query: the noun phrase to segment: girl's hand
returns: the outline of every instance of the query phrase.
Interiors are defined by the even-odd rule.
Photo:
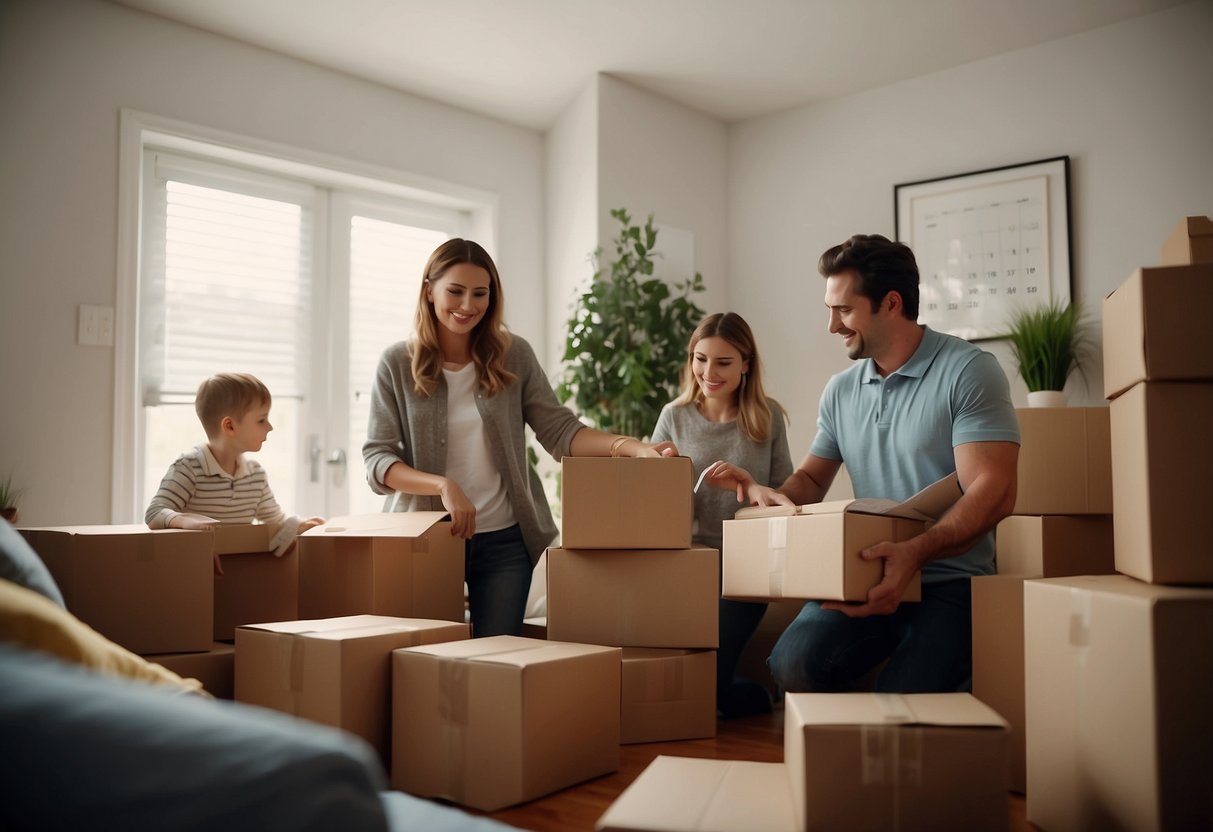
[[[451,534],[466,540],[471,539],[475,532],[476,525],[475,521],[476,509],[459,486],[452,480],[444,478],[439,495],[444,507],[451,516],[452,521]]]

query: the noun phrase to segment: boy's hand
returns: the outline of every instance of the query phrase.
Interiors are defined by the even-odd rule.
[[[203,515],[193,514],[183,514],[175,516],[170,523],[171,527],[189,530],[206,530],[214,527],[220,525],[219,521]]]
[[[312,517],[300,521],[298,526],[297,533],[302,533],[312,528],[322,525],[326,522],[324,518],[316,517]]]

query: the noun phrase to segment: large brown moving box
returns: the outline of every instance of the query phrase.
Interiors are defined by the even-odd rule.
[[[561,487],[561,546],[572,549],[636,549],[687,548],[691,547],[693,470],[690,458],[651,458],[565,457],[562,462]]]
[[[214,529],[215,547],[224,574],[214,576],[214,639],[222,641],[232,641],[235,635],[235,628],[243,624],[292,620],[298,618],[298,546],[277,558],[269,548],[271,537],[278,527],[260,524],[224,526]]]
[[[1008,726],[998,714],[969,694],[791,693],[785,699],[785,755],[798,827],[806,832],[882,830],[992,830],[1008,828],[1006,739]]]
[[[1025,722],[1024,709],[1024,660],[1023,575],[974,576],[971,580],[972,624],[972,694],[999,713],[1008,722],[1008,788],[1022,794],[1026,788]]]
[[[198,679],[208,693],[217,698],[230,700],[234,698],[235,645],[216,642],[209,651],[150,655],[146,657],[149,661],[155,662],[183,677]]]
[[[714,648],[718,647],[719,557],[716,549],[615,550],[548,549],[547,554],[548,607],[547,634],[551,640],[629,647]]]
[[[1111,445],[1108,407],[1017,408],[1021,439],[1018,461],[1017,498],[1012,515],[1106,515],[1112,513]]]
[[[398,650],[393,653],[393,722],[391,786],[424,797],[440,797],[488,812],[535,798],[614,770],[619,766],[620,686],[620,650],[616,648],[542,641],[510,636],[496,636],[462,642]]]
[[[212,535],[208,532],[171,529],[153,531],[142,525],[28,528],[18,529],[45,563],[62,592],[68,610],[98,632],[135,653],[144,654],[210,650],[213,643]]]
[[[309,530],[299,537],[299,616],[312,619],[364,614],[464,621],[464,540],[450,536],[451,523],[443,512],[399,512],[331,518],[326,524]]]
[[[443,621],[360,615],[324,620],[279,622],[242,626],[236,630],[236,663],[235,698],[239,701],[271,708],[343,729],[365,738],[388,760],[390,700],[390,656],[393,649],[469,638],[469,625]]]
[[[1213,380],[1213,351],[1210,347],[1206,311],[1213,306],[1213,263],[1198,265],[1139,269],[1121,286],[1106,297],[1103,307],[1104,392],[1106,398],[1113,399],[1140,381]]]
[[[900,504],[890,500],[866,499],[836,501],[791,507],[781,506],[744,508],[724,523],[722,555],[723,571],[722,595],[739,600],[775,600],[789,598],[816,600],[865,601],[869,590],[883,579],[883,561],[861,559],[860,551],[882,541],[900,542],[920,534],[932,520],[941,516],[961,495],[955,473],[938,481]],[[920,575],[915,574],[901,600],[918,601],[921,597]]]
[[[1119,575],[1060,578],[1025,582],[1024,607],[1026,633],[1027,820],[1051,831],[1101,830],[1213,829],[1213,637],[1213,589],[1190,589],[1156,586]]]
[[[789,832],[796,829],[786,768],[784,764],[661,756],[657,757],[615,801],[594,826],[600,832],[734,832]]]
[[[1213,549],[1209,542],[1208,523],[1213,501],[1213,444],[1208,435],[1213,422],[1213,383],[1171,383],[1149,382],[1136,385],[1111,403],[1112,435],[1115,447],[1113,465],[1115,488],[1115,569],[1147,582],[1173,584],[1213,584]]]

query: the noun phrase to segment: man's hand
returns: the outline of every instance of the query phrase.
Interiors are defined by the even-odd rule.
[[[921,569],[922,561],[913,540],[898,543],[882,542],[862,550],[859,556],[865,560],[883,559],[883,577],[880,583],[870,589],[865,603],[861,604],[838,602],[826,602],[821,605],[825,609],[837,610],[850,617],[866,617],[872,615],[888,615],[896,611],[906,588],[915,574]]]

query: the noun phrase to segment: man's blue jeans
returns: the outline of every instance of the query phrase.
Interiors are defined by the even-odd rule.
[[[784,692],[828,692],[852,690],[854,683],[888,657],[889,661],[876,679],[875,690],[882,692],[948,692],[969,689],[971,680],[971,644],[970,581],[966,578],[923,584],[921,603],[902,603],[893,614],[852,619],[837,611],[824,610],[818,602],[808,602],[777,642],[768,661],[773,676]]]
[[[474,534],[465,546],[465,579],[467,583],[473,638],[495,635],[517,635],[521,633],[533,567],[518,524],[502,530]]]

